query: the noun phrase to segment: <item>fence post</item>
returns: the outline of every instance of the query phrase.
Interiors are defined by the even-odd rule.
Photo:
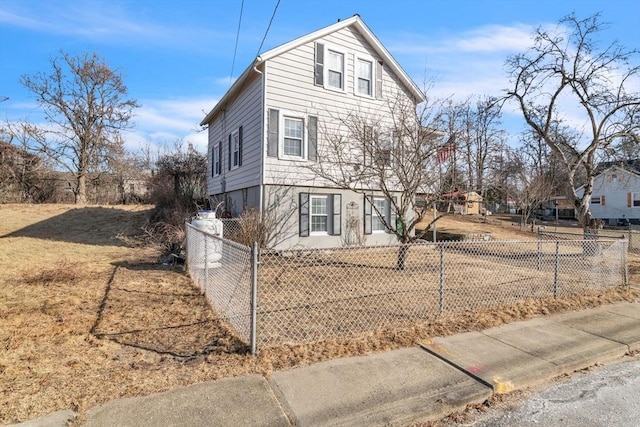
[[[628,271],[627,256],[628,250],[627,245],[623,244],[621,245],[622,255],[622,282],[623,286],[628,286]]]
[[[554,278],[554,287],[553,291],[554,297],[556,300],[558,296],[558,283],[559,261],[559,243],[557,240],[555,243],[555,257]]]
[[[209,238],[207,234],[206,233],[202,233],[202,235],[204,239],[204,273],[203,288],[207,290],[208,284],[208,277],[209,279],[208,272],[208,242]]]
[[[445,270],[444,265],[444,244],[440,243],[440,257],[439,292],[439,309],[441,316],[444,311],[444,274]]]
[[[541,239],[542,237],[540,227],[538,227],[537,234],[537,270],[540,271],[541,269]]]
[[[251,254],[252,271],[251,278],[251,319],[250,344],[251,348],[250,350],[252,355],[256,355],[257,351],[256,344],[257,332],[256,328],[257,318],[257,290],[258,256],[258,246],[257,242],[254,242]]]

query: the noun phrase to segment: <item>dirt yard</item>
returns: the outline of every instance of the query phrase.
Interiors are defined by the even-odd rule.
[[[411,345],[421,339],[483,328],[541,315],[624,300],[637,300],[640,283],[640,257],[629,256],[630,289],[616,289],[605,293],[569,299],[546,299],[516,303],[497,310],[481,310],[438,319],[402,329],[384,330],[350,339],[335,339],[304,345],[283,345],[266,348],[257,356],[248,355],[246,346],[235,338],[211,310],[203,297],[180,269],[158,264],[158,252],[134,242],[151,208],[143,206],[85,207],[58,205],[0,205],[0,423],[24,421],[61,409],[71,408],[80,413],[77,424],[81,424],[83,413],[93,406],[115,398],[143,395],[197,382],[252,373],[268,375],[274,371],[338,357],[358,355]],[[505,220],[500,223],[486,224],[469,219],[450,217],[438,223],[439,230],[466,233],[492,232],[494,239],[515,239],[536,238],[530,231],[522,231]]]

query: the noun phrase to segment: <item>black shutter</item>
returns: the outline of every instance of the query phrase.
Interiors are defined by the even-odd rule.
[[[323,86],[323,82],[324,72],[323,70],[324,66],[324,44],[320,43],[315,43],[315,67],[314,71],[315,75],[314,78],[314,82],[316,85]]]
[[[309,237],[309,193],[299,193],[299,237]]]
[[[222,166],[222,158],[223,148],[222,141],[220,141],[218,147],[218,157],[217,174],[219,175],[221,174]]]
[[[313,161],[317,161],[317,122],[318,120],[316,116],[308,116],[308,159]]]
[[[229,154],[228,155],[228,170],[231,170],[232,164],[232,136],[233,135],[229,134],[228,141]]]
[[[372,207],[371,198],[364,194],[364,235],[372,234]]]
[[[238,136],[239,140],[238,155],[238,166],[242,166],[243,145],[243,127],[241,126],[239,127]]]
[[[279,121],[279,110],[275,109],[269,109],[268,114],[268,125],[267,148],[267,156],[272,157],[278,157]]]
[[[329,223],[331,224],[330,233],[328,234],[335,235],[341,235],[341,207],[342,209],[341,200],[341,194],[333,194],[329,196],[330,204],[330,209],[328,212],[329,218],[328,216]]]
[[[383,66],[381,61],[376,61],[376,69],[375,74],[376,72],[375,81],[375,97],[378,99],[382,99],[382,78]]]
[[[215,176],[215,166],[216,168],[215,158],[217,153],[216,152],[216,147],[213,147],[211,153],[211,160],[212,164],[211,169],[211,175],[212,177]]]

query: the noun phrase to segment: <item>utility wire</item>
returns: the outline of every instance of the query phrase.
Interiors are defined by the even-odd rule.
[[[244,0],[242,0],[240,13],[237,31],[235,45],[233,58],[230,77],[230,86],[232,81],[237,51],[238,44],[239,40],[239,35],[240,31],[243,12]]]
[[[275,7],[272,15],[267,28],[257,53],[256,58],[260,53],[262,49],[263,45],[268,33],[276,13],[278,7],[280,3],[280,0],[278,0]]]

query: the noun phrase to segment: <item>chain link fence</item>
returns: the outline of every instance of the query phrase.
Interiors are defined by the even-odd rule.
[[[446,314],[462,313],[474,309],[496,307],[532,298],[564,297],[589,293],[626,284],[626,241],[612,239],[512,241],[469,241],[414,244],[395,246],[273,251],[252,249],[202,232],[187,224],[187,267],[193,279],[206,294],[216,312],[229,321],[240,337],[251,345],[253,351],[260,347],[284,343],[300,343],[362,334],[383,328],[407,326]]]
[[[189,274],[194,282],[206,296],[216,313],[231,325],[240,339],[248,343],[252,341],[252,333],[255,329],[252,325],[252,277],[254,275],[251,249],[227,239],[221,238],[203,231],[188,223],[185,225],[186,237],[186,261]]]
[[[627,229],[602,229],[588,230],[585,232],[577,232],[573,233],[567,232],[548,231],[542,228],[538,228],[538,239],[545,240],[570,240],[593,239],[626,239],[628,252],[631,252],[640,254],[640,231],[631,228],[631,226]]]

